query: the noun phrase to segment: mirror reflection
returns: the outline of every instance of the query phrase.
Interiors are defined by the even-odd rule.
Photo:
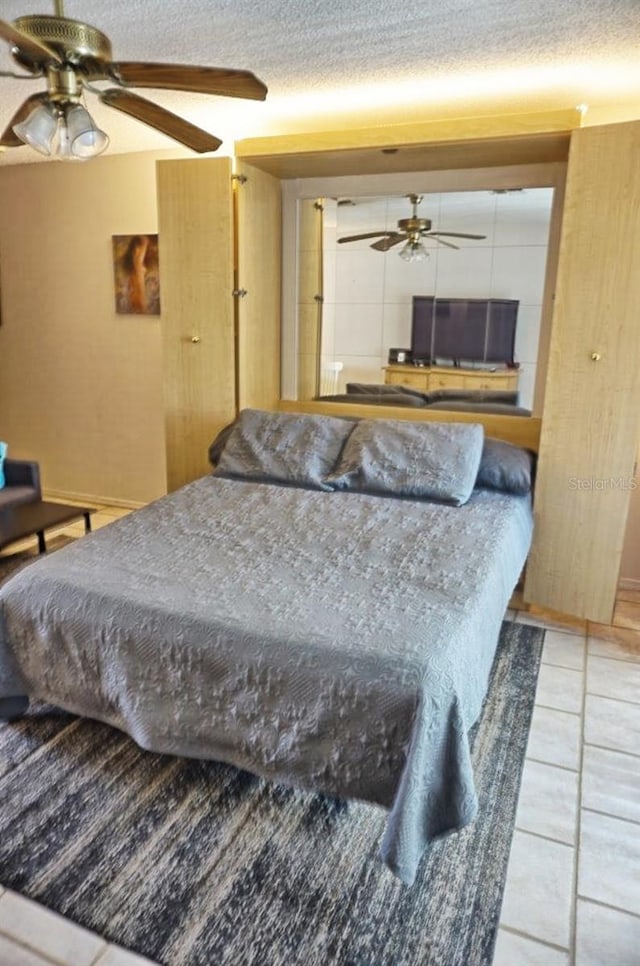
[[[425,250],[417,260],[407,258],[406,220],[412,217],[412,199],[406,196],[322,199],[322,206],[308,209],[309,224],[315,215],[316,244],[305,243],[303,230],[300,258],[301,288],[300,311],[315,312],[320,322],[316,369],[320,395],[345,393],[348,384],[395,385],[421,390],[452,389],[518,390],[518,406],[531,410],[533,403],[553,192],[551,187],[489,191],[465,191],[423,195],[417,215],[432,224],[418,240]],[[421,307],[421,340],[412,330],[416,298]],[[371,235],[346,242],[339,239]],[[430,327],[425,337],[425,316]]]

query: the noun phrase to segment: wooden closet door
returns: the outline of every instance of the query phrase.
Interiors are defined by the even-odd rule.
[[[613,612],[640,426],[640,121],[578,130],[572,134],[569,159],[535,501],[535,535],[524,588],[526,601],[597,622],[610,623]]]
[[[321,390],[320,379],[320,359],[323,309],[322,299],[323,293],[323,201],[319,199],[303,199],[298,202],[298,253],[299,263],[297,301],[297,400],[313,400]]]
[[[234,298],[234,249],[231,160],[224,158],[165,161],[157,163],[158,216],[161,284],[161,319],[163,343],[164,393],[168,489],[173,490],[209,472],[208,447],[218,431],[235,418]]]
[[[235,180],[237,256],[236,286],[239,291],[237,298],[237,383],[239,408],[275,409],[280,398],[282,215],[281,186],[279,180],[245,163],[238,162],[236,170],[238,176]]]

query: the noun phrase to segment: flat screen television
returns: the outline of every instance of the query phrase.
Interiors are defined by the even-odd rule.
[[[413,296],[411,352],[413,363],[462,365],[469,363],[504,365],[513,366],[516,326],[519,300],[442,298],[433,296]]]

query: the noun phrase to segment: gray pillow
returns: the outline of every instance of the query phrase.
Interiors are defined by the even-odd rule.
[[[432,422],[407,422],[399,420],[370,420],[362,419],[354,428],[345,446],[338,465],[327,481],[335,488],[407,497],[429,498],[458,505],[464,504],[472,493],[477,476],[483,445],[483,429],[482,425]]]
[[[347,393],[316,397],[317,401],[326,402],[338,402],[356,405],[400,406],[414,408],[424,408],[425,404],[423,400],[418,396],[413,394],[398,393],[389,394],[357,394]]]
[[[334,417],[287,413],[281,413],[247,409],[241,412],[232,429],[221,453],[214,475],[265,482],[284,483],[326,490],[333,488],[324,481],[337,462],[344,444],[353,428],[353,422]]]
[[[236,423],[236,419],[223,428],[218,434],[210,445],[208,451],[208,457],[210,462],[214,467],[218,464],[224,448]]]
[[[496,403],[517,406],[519,402],[519,392],[510,390],[484,390],[457,388],[442,388],[429,391],[426,395],[428,403],[437,403],[449,400],[490,403]]]
[[[427,408],[430,410],[456,412],[462,412],[481,413],[498,415],[531,417],[531,411],[527,409],[507,404],[484,402],[453,400],[430,403]]]
[[[376,384],[346,383],[346,392],[351,395],[389,395],[402,394],[414,396],[424,402],[428,394],[402,385],[388,384]]]
[[[520,495],[528,493],[532,487],[533,454],[529,451],[508,443],[491,438],[485,438],[481,460],[476,481],[476,486],[490,488]]]

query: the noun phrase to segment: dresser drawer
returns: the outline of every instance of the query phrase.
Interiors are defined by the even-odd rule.
[[[517,376],[509,374],[503,375],[493,375],[484,377],[466,376],[464,382],[464,389],[487,390],[501,391],[508,390],[515,390],[517,387]]]
[[[385,380],[387,384],[404,386],[419,390],[426,391],[428,386],[428,374],[424,372],[409,371],[407,372],[387,372]]]
[[[464,376],[453,373],[436,373],[432,371],[429,377],[429,387],[431,390],[440,388],[449,389],[460,389],[464,387]]]

